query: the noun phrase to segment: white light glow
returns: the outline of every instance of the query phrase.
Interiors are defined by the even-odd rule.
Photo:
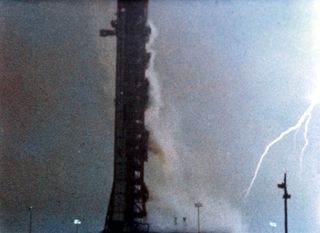
[[[320,104],[320,88],[317,88],[315,92],[312,94],[308,96],[308,100],[309,100],[311,104],[317,105]]]
[[[76,225],[80,225],[81,223],[82,222],[78,219],[74,219],[74,222],[72,222]]]
[[[277,223],[273,222],[269,222],[269,224],[270,226],[275,228],[276,226],[277,228]]]

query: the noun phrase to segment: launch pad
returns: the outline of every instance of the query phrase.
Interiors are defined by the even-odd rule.
[[[149,65],[150,55],[146,49],[146,45],[149,39],[151,31],[148,25],[148,0],[118,0],[117,13],[117,19],[110,22],[113,29],[104,29],[99,32],[102,37],[112,36],[116,36],[117,40],[116,75],[115,121],[114,148],[114,175],[112,189],[104,228],[102,233],[140,233],[144,232],[157,233],[161,232],[149,231],[149,225],[147,221],[147,214],[146,205],[149,195],[147,187],[144,181],[144,164],[147,160],[148,156],[148,138],[149,134],[145,126],[145,111],[148,107],[149,95],[149,83],[146,75],[146,71]],[[199,208],[202,206],[196,206],[198,209],[198,231],[191,232],[184,228],[185,230],[164,231],[168,233],[193,233],[197,232],[208,233],[200,230],[199,225]],[[212,231],[209,233],[229,233],[223,229],[222,231]]]

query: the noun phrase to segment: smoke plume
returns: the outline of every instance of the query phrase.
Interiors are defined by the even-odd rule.
[[[216,196],[210,192],[210,188],[204,186],[203,172],[197,171],[190,166],[194,161],[188,161],[192,156],[190,151],[181,139],[180,117],[173,104],[168,98],[162,98],[161,93],[160,77],[155,68],[155,64],[156,52],[153,48],[155,40],[159,33],[157,29],[152,22],[148,22],[152,32],[146,47],[151,56],[149,64],[146,74],[150,84],[149,93],[150,103],[146,112],[146,124],[150,133],[149,146],[149,160],[146,167],[147,181],[151,196],[151,200],[148,203],[148,220],[153,230],[164,232],[169,231],[196,231],[197,224],[197,213],[193,203],[201,201],[205,207],[201,207],[201,229],[206,231],[225,232],[245,232],[245,228],[241,218],[240,212],[234,207],[222,195]]]

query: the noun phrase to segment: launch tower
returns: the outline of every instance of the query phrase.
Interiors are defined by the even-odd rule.
[[[150,33],[150,29],[147,25],[147,10],[148,0],[118,0],[117,13],[117,19],[110,22],[113,30],[101,30],[99,35],[104,36],[116,35],[117,41],[116,78],[115,117],[114,152],[114,174],[112,190],[109,203],[105,225],[103,233],[147,232],[149,227],[146,221],[146,202],[148,198],[148,191],[144,181],[144,163],[147,159],[148,136],[148,132],[145,127],[144,115],[148,102],[148,81],[145,76],[145,71],[148,65],[150,57],[146,50],[146,46]]]

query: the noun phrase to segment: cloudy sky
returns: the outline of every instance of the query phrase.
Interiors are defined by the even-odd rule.
[[[296,123],[312,102],[309,97],[319,91],[319,43],[320,5],[318,1],[231,1],[173,1],[155,0],[149,3],[149,17],[155,26],[158,35],[151,47],[156,53],[154,69],[157,73],[154,87],[160,94],[160,101],[154,106],[159,112],[148,120],[148,127],[163,153],[150,153],[147,165],[147,182],[151,195],[148,206],[150,227],[157,230],[179,229],[196,230],[196,213],[194,202],[203,202],[201,222],[204,230],[249,233],[271,232],[270,221],[279,224],[274,232],[282,232],[283,207],[282,192],[275,186],[282,181],[284,172],[288,172],[288,188],[293,197],[289,202],[289,230],[294,233],[314,233],[320,230],[320,191],[319,170],[320,108],[314,107],[308,129],[309,145],[304,154],[304,162],[300,168],[300,152],[304,144],[304,124],[297,133],[293,132],[273,147],[265,158],[249,196],[244,201],[244,196],[253,176],[257,163],[267,144]],[[115,18],[116,1],[11,1],[1,0],[1,12],[0,145],[0,178],[1,182],[0,205],[0,231],[5,233],[26,232],[28,228],[28,206],[34,206],[34,232],[74,232],[73,218],[82,219],[81,232],[96,233],[103,228],[112,181],[115,47],[115,38],[98,38],[99,29],[108,27],[110,20]],[[186,226],[181,223],[181,217],[188,217]],[[174,216],[178,217],[178,226],[173,225]]]

